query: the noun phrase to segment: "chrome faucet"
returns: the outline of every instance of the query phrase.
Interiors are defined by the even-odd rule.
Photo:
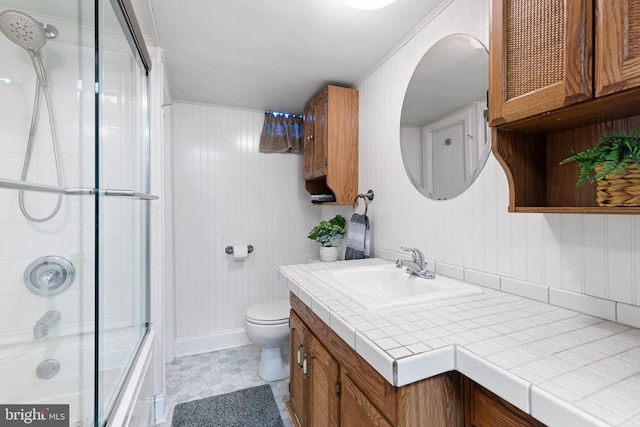
[[[45,313],[36,323],[33,329],[34,335],[34,339],[41,339],[47,336],[50,328],[57,324],[61,320],[61,315],[59,311],[55,310],[52,310]]]
[[[423,278],[431,279],[435,278],[435,273],[434,273],[426,269],[427,264],[424,255],[420,249],[414,248],[410,248],[400,247],[404,251],[412,253],[412,261],[396,260],[396,268],[406,268],[406,273],[413,275]]]

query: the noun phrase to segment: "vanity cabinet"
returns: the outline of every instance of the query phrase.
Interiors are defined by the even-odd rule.
[[[358,127],[359,99],[357,90],[329,85],[316,94],[307,104],[304,111],[304,125],[303,174],[306,190],[312,195],[321,194],[334,195],[336,204],[352,204],[357,194],[358,168]]]
[[[559,166],[559,162],[571,154],[597,144],[600,135],[640,128],[640,20],[633,18],[640,16],[640,2],[609,0],[544,0],[533,2],[517,0],[492,0],[490,43],[489,121],[492,128],[492,149],[506,173],[509,185],[509,212],[574,213],[640,213],[640,208],[599,207],[596,200],[596,186],[588,184],[576,189],[578,167],[576,163]]]
[[[458,372],[450,372],[401,387],[395,387],[391,385],[299,299],[291,293],[291,357],[290,400],[287,405],[295,425],[302,427],[311,426],[432,426],[452,427],[464,425],[462,378]]]
[[[290,387],[290,401],[289,406],[296,423],[301,426],[337,426],[339,414],[338,409],[339,400],[338,389],[340,382],[338,363],[328,352],[316,337],[308,331],[300,319],[292,311],[290,319],[291,339],[291,353],[293,358],[291,366]]]
[[[291,293],[291,313],[290,317],[291,341],[291,356],[290,399],[286,404],[295,426],[389,427],[394,426],[465,427],[544,427],[542,423],[488,390],[457,372],[452,371],[400,387],[392,386],[297,297]]]
[[[391,427],[392,425],[376,407],[372,403],[364,392],[360,390],[347,372],[343,372],[340,377],[341,380],[340,385],[341,392],[340,401],[340,426],[347,427],[371,426],[382,427]]]
[[[305,397],[305,381],[306,377],[305,356],[306,349],[305,344],[307,344],[305,340],[307,333],[303,324],[293,311],[291,312],[289,321],[290,331],[290,378],[289,385],[290,399],[287,403],[287,407],[295,424],[299,426],[306,425],[305,408],[304,395]]]
[[[544,424],[504,400],[466,377],[464,380],[465,400],[465,423],[466,427],[544,427]]]

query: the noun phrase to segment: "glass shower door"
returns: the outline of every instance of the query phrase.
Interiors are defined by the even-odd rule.
[[[148,233],[149,149],[148,80],[147,71],[123,21],[123,16],[116,1],[99,3],[99,27],[98,90],[96,186],[96,231],[97,274],[96,279],[96,303],[98,331],[96,344],[99,351],[97,370],[97,417],[100,424],[107,418],[125,381],[131,365],[148,330],[149,320]]]
[[[128,0],[97,1],[0,0],[0,197],[0,379],[0,425],[27,414],[58,416],[75,427],[105,424],[147,332],[149,323],[148,231],[149,169],[148,53],[138,54],[139,36],[133,17]]]
[[[42,411],[60,404],[68,410],[65,416],[70,425],[92,426],[94,402],[94,254],[95,211],[93,202],[94,172],[94,91],[94,8],[92,2],[67,2],[0,0],[0,148],[0,299],[0,403],[1,425],[17,409]]]

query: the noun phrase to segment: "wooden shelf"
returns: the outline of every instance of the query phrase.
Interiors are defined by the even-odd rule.
[[[532,213],[555,214],[617,214],[621,215],[630,214],[640,214],[640,208],[636,207],[594,207],[590,208],[586,207],[517,207],[509,212],[522,213]]]
[[[596,214],[640,214],[640,207],[599,207],[596,200],[596,185],[588,183],[579,188],[575,187],[579,170],[576,162],[560,166],[559,162],[570,156],[572,151],[579,151],[597,144],[599,140],[599,135],[614,133],[629,129],[640,129],[640,115],[621,119],[609,120],[598,123],[570,129],[546,133],[531,132],[506,129],[493,129],[493,151],[505,171],[509,184],[509,212],[518,212]]]
[[[640,128],[640,41],[634,36],[640,29],[640,22],[629,18],[640,8],[637,2],[620,2],[613,0],[541,0],[537,2],[520,2],[513,0],[492,0],[490,39],[489,121],[492,127],[492,150],[505,171],[509,185],[509,212],[601,214],[639,214],[640,207],[599,207],[597,201],[597,185],[588,183],[579,188],[574,187],[580,171],[576,162],[559,166],[560,161],[579,151],[592,147],[600,142],[600,135],[617,133]]]

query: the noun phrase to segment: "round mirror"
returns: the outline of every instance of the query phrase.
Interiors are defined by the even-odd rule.
[[[462,34],[454,34],[441,39],[427,51],[415,69],[406,92],[401,115],[400,132],[401,151],[406,172],[415,187],[427,197],[437,200],[446,200],[458,195],[468,188],[482,169],[490,152],[490,132],[487,120],[488,52],[482,43],[472,37]]]

